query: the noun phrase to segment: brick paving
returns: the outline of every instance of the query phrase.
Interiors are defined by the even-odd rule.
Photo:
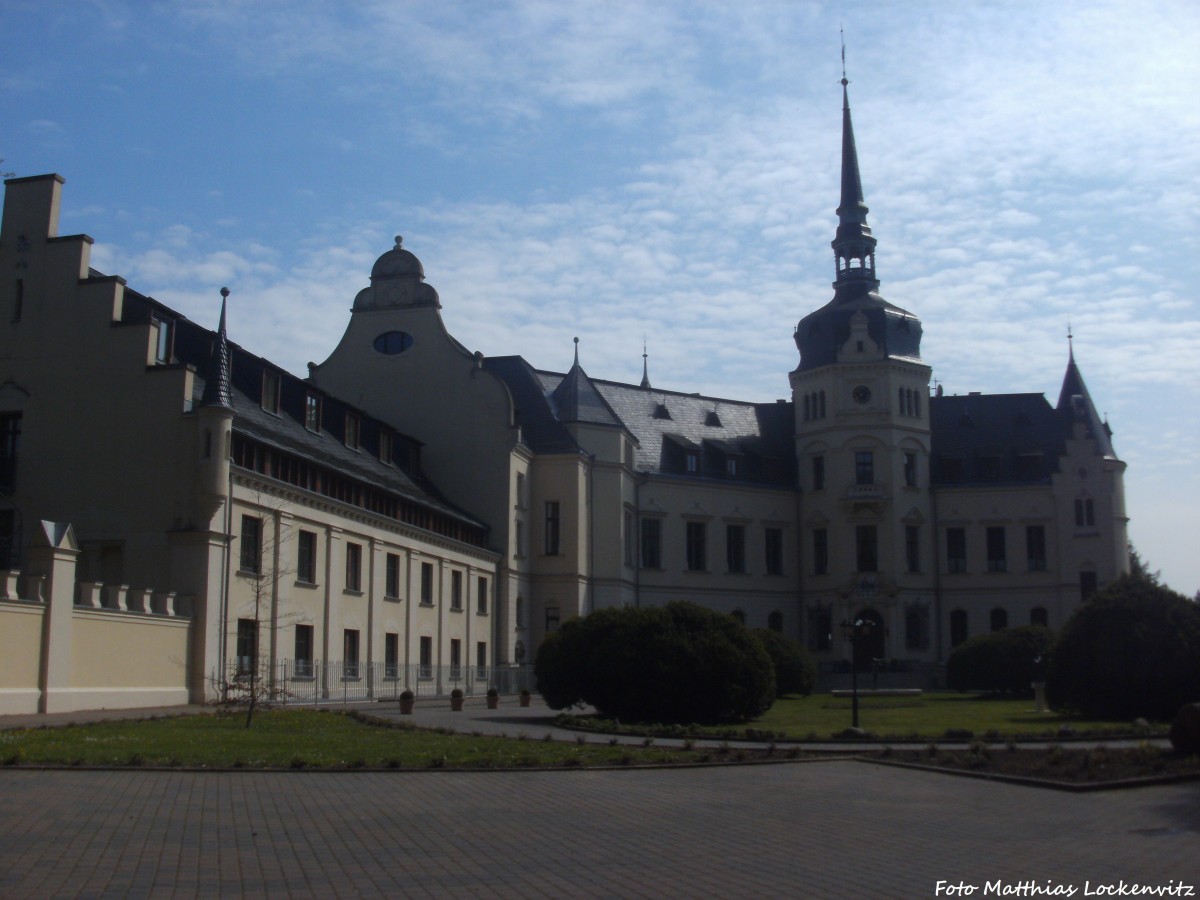
[[[214,773],[8,769],[0,772],[0,897],[395,896],[432,897],[667,897],[692,896],[933,897],[937,879],[978,885],[977,898],[991,880],[1076,886],[1131,882],[1168,886],[1174,878],[1200,887],[1200,783],[1078,795],[844,761],[703,769],[527,772]]]

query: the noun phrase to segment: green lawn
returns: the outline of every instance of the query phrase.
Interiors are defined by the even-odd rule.
[[[954,693],[929,693],[914,697],[859,698],[859,725],[879,737],[928,739],[942,737],[950,729],[966,729],[981,737],[992,731],[1008,737],[1056,735],[1064,724],[1079,733],[1130,731],[1130,722],[1089,721],[1049,712],[1036,713],[1033,698],[1001,699]],[[787,697],[779,699],[765,715],[751,723],[751,727],[783,733],[790,738],[827,737],[851,726],[852,704],[849,698],[835,698],[826,693],[806,697]]]
[[[131,765],[207,767],[339,768],[372,767],[426,768],[433,767],[502,767],[632,765],[696,760],[695,754],[677,750],[524,740],[442,733],[412,728],[375,725],[341,713],[302,709],[260,711],[247,731],[244,713],[192,715],[139,721],[115,721],[88,725],[0,731],[0,762],[4,764]]]
[[[969,731],[979,738],[1055,738],[1064,724],[1080,735],[1131,734],[1132,722],[1088,721],[1051,712],[1037,713],[1032,699],[1002,699],[955,693],[929,693],[911,697],[859,697],[859,726],[881,739],[931,740],[945,737],[948,730]],[[790,696],[778,699],[762,717],[739,726],[702,727],[696,726],[642,726],[604,721],[590,716],[560,716],[560,725],[591,730],[731,739],[783,740],[826,739],[837,736],[852,724],[852,700],[824,693],[806,697]]]

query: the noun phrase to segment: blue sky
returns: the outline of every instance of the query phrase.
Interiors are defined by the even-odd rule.
[[[215,324],[221,285],[231,287],[230,336],[300,375],[331,352],[374,260],[402,233],[441,296],[447,328],[469,348],[490,355],[521,354],[538,368],[567,369],[578,335],[583,365],[593,377],[638,381],[645,338],[655,386],[756,401],[785,397],[797,356],[791,333],[799,318],[829,300],[840,144],[839,27],[845,27],[852,108],[883,296],[923,318],[923,355],[948,393],[1032,391],[1057,399],[1072,324],[1076,358],[1125,462],[1131,534],[1141,553],[1181,592],[1200,589],[1200,305],[1196,292],[1200,197],[1200,6],[1189,0],[1126,2],[648,2],[154,2],[7,0],[0,6],[0,158],[18,176],[56,171],[67,178],[60,231],[94,236],[93,265],[207,325]]]

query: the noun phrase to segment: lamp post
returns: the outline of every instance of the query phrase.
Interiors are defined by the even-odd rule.
[[[857,677],[857,648],[861,640],[868,636],[875,623],[868,619],[858,618],[853,621],[845,620],[840,624],[843,640],[851,644],[852,694],[852,728],[859,728]]]

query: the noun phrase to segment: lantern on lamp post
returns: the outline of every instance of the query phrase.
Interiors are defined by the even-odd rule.
[[[844,620],[840,625],[843,640],[851,645],[852,695],[852,728],[859,728],[857,675],[858,650],[860,643],[868,637],[875,624],[872,620],[860,617],[852,621]]]

